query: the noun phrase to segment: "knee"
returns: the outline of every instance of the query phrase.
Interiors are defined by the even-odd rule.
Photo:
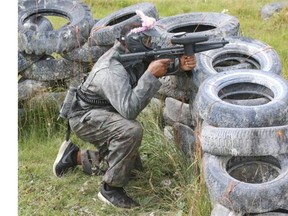
[[[134,139],[136,140],[134,141],[140,140],[141,142],[143,135],[143,130],[142,126],[139,122],[135,121],[131,121],[127,127],[127,130],[126,131],[129,136]]]
[[[142,126],[139,122],[135,121],[133,121],[133,123],[131,125],[130,129],[132,134],[137,135],[137,136],[142,138],[143,134],[143,130]]]

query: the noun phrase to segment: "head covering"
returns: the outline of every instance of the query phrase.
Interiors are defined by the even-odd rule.
[[[146,16],[142,11],[138,10],[135,11],[138,16],[140,16],[142,23],[142,27],[138,27],[131,30],[130,33],[140,33],[140,32],[147,36],[154,37],[160,37],[161,35],[155,28],[156,20],[155,18]]]
[[[155,29],[147,29],[149,30],[144,30],[142,33],[147,36],[154,37],[159,37],[162,35]]]

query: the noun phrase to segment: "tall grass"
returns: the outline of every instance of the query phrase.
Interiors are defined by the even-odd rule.
[[[52,165],[57,153],[59,146],[64,139],[65,123],[53,124],[61,130],[59,131],[47,129],[47,125],[43,122],[39,124],[39,121],[45,121],[37,111],[32,119],[27,119],[40,127],[32,131],[32,127],[25,130],[26,134],[20,138],[19,145],[19,215],[150,215],[209,215],[210,211],[210,204],[203,179],[200,175],[200,161],[196,156],[194,161],[184,157],[173,142],[164,137],[162,129],[158,123],[159,110],[148,107],[138,118],[144,128],[144,136],[142,145],[140,150],[144,165],[144,171],[136,173],[135,179],[132,179],[126,189],[135,199],[141,203],[141,207],[137,209],[128,211],[118,209],[103,205],[96,197],[101,180],[101,176],[88,176],[83,174],[80,167],[69,173],[61,179],[54,177],[52,173]],[[72,140],[82,149],[92,147],[80,140],[72,134]],[[50,103],[51,113],[44,109],[43,114],[52,119],[57,115],[56,108],[53,116],[53,108]]]
[[[148,111],[142,112],[138,118],[144,128],[144,137],[140,150],[144,165],[144,171],[136,174],[136,178],[132,179],[126,189],[142,206],[133,210],[122,210],[103,205],[97,198],[98,189],[101,182],[101,176],[85,176],[79,167],[60,179],[53,176],[52,166],[60,145],[64,140],[66,124],[62,119],[57,121],[59,105],[50,101],[45,103],[31,104],[24,104],[25,115],[19,115],[18,126],[19,137],[18,154],[19,159],[18,170],[19,215],[127,215],[147,215],[151,216],[162,215],[178,215],[209,216],[211,211],[211,206],[201,170],[201,152],[197,151],[193,160],[184,157],[172,141],[164,137],[161,125],[161,111],[157,108],[149,106]],[[278,52],[283,64],[283,76],[288,78],[288,51],[287,47],[288,35],[288,13],[287,9],[267,20],[263,21],[260,16],[260,8],[273,0],[259,0],[255,1],[247,0],[155,0],[150,2],[154,3],[159,12],[160,17],[170,16],[183,13],[207,11],[220,12],[226,9],[230,15],[237,17],[240,22],[242,34],[265,42],[270,45]],[[124,7],[140,2],[135,0],[85,0],[91,9],[94,18],[101,18]],[[72,134],[72,140],[81,148],[93,148],[92,146],[82,141]]]
[[[43,139],[53,136],[57,133],[64,131],[66,128],[62,119],[58,120],[59,104],[56,100],[49,99],[47,100],[32,100],[23,104],[23,113],[19,113],[18,124],[18,134],[20,141],[23,139],[27,139],[34,136]]]

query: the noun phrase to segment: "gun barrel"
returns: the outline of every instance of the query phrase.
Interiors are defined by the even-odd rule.
[[[180,44],[184,45],[189,44],[194,44],[206,41],[210,38],[207,36],[197,36],[189,34],[188,34],[180,37],[175,37],[171,38],[171,43],[174,44]]]
[[[119,55],[119,60],[123,62],[127,61],[136,60],[141,60],[147,58],[153,59],[170,58],[172,59],[180,56],[184,54],[184,50],[183,46],[175,46],[175,47],[160,49],[153,50],[145,52],[132,53],[122,54]]]
[[[222,41],[220,42],[210,42],[198,44],[195,44],[195,53],[197,53],[210,50],[215,49],[221,48],[225,46],[225,45],[229,43],[228,41]]]
[[[146,53],[144,52],[140,52],[138,53],[134,53],[120,54],[119,57],[120,61],[124,61],[122,62],[129,61],[135,59],[140,59],[146,56]]]
[[[169,58],[173,59],[185,54],[185,55],[189,55],[209,50],[221,48],[230,42],[223,40],[221,41],[205,42],[197,44],[189,44],[171,47],[167,48],[151,50],[152,51],[134,53],[120,54],[119,56],[119,60],[123,62],[132,61],[142,60],[146,58],[149,59],[154,59]]]

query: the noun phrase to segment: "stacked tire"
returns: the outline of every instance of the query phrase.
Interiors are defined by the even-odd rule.
[[[160,19],[156,22],[156,28],[163,34],[159,40],[159,44],[163,47],[172,46],[170,40],[175,33],[186,32],[190,35],[197,36],[208,36],[209,39],[238,36],[242,33],[241,32],[239,20],[235,17],[227,14],[212,12],[194,12],[171,16]],[[188,103],[190,99],[190,95],[193,88],[193,85],[190,84],[191,74],[184,74],[180,76],[165,76],[159,79],[162,83],[161,89],[159,91],[159,95],[166,97],[171,97]],[[202,54],[200,53],[196,53],[196,57]]]
[[[199,87],[193,106],[192,112],[199,128],[199,139],[203,152],[203,163],[205,180],[213,206],[222,206],[237,215],[262,213],[275,211],[288,213],[288,92],[288,82],[279,73],[279,62],[268,71],[257,69],[241,69],[224,71],[213,75],[205,79]],[[215,209],[211,215],[224,215],[218,213]]]
[[[49,91],[49,89],[64,89],[64,92],[58,92],[64,95],[70,85],[77,86],[90,71],[96,61],[109,49],[113,46],[115,39],[119,36],[120,32],[124,25],[141,20],[136,14],[134,10],[141,9],[146,15],[158,18],[158,12],[153,4],[149,3],[141,3],[129,6],[113,13],[101,19],[94,19],[90,10],[86,4],[78,1],[63,0],[59,1],[51,1],[39,0],[36,5],[34,0],[27,0],[18,2],[18,77],[20,77],[18,84],[18,96],[19,107],[40,93]],[[46,16],[52,16],[61,17],[67,20],[67,23],[55,30],[52,24]]]
[[[214,208],[210,216],[220,216],[231,215],[238,216],[269,212],[288,212],[288,179],[287,166],[288,140],[287,123],[288,119],[287,108],[287,82],[281,75],[282,66],[279,56],[272,47],[258,40],[241,36],[225,37],[229,44],[222,48],[201,53],[197,55],[197,64],[190,81],[191,90],[190,99],[190,109],[196,133],[199,139],[196,143],[200,143],[203,154],[203,163],[205,180]],[[255,170],[260,170],[266,174],[259,175]]]
[[[37,1],[37,5],[33,0],[19,1],[18,6],[18,77],[20,77],[18,84],[18,101],[20,105],[30,99],[38,93],[47,91],[50,88],[64,87],[74,80],[80,80],[82,75],[88,72],[90,67],[84,62],[79,62],[64,58],[55,58],[54,56],[60,56],[64,53],[68,53],[82,46],[88,40],[89,34],[94,22],[90,9],[85,4],[74,1],[65,0],[56,2],[43,0]],[[67,20],[67,23],[56,30],[50,21],[46,16],[57,16],[62,17]],[[65,94],[65,92],[59,92],[59,94]]]
[[[175,142],[176,146],[183,152],[185,157],[193,160],[195,148],[194,126],[189,109],[189,105],[190,95],[192,91],[190,81],[192,78],[192,73],[183,73],[176,76],[165,76],[159,79],[161,81],[162,85],[160,89],[155,97],[161,100],[165,99],[163,113],[163,125],[160,126],[164,128],[164,133],[166,137]],[[168,47],[172,46],[170,40],[175,33],[186,32],[190,35],[197,36],[209,36],[209,39],[220,38],[231,36],[239,36],[241,33],[239,21],[236,17],[227,14],[212,12],[191,12],[167,17],[163,17],[156,22],[156,29],[162,33],[160,40],[159,38],[158,44],[163,47]],[[201,54],[197,53],[196,56]]]
[[[140,9],[147,15],[157,19],[156,28],[163,33],[158,45],[171,46],[170,39],[175,33],[183,31],[200,36],[209,36],[209,38],[223,37],[230,42],[223,48],[196,54],[197,65],[192,74],[187,73],[182,76],[167,76],[160,79],[163,85],[156,97],[165,100],[164,114],[165,124],[174,126],[174,139],[179,142],[182,149],[190,158],[193,154],[195,140],[193,128],[200,128],[200,140],[203,153],[205,178],[213,206],[220,206],[238,215],[276,211],[288,211],[288,85],[286,80],[281,77],[281,63],[278,55],[269,45],[257,40],[241,36],[239,21],[235,17],[221,13],[188,13],[159,19],[157,10],[152,3],[139,3],[119,10],[101,19],[94,20],[90,10],[85,4],[69,0],[53,1],[39,0],[36,5],[34,0],[27,0],[18,2],[18,73],[21,78],[18,84],[18,100],[27,100],[36,91],[41,91],[63,82],[69,85],[75,81],[77,86],[83,75],[87,74],[95,62],[111,47],[125,25],[140,20],[134,11]],[[66,18],[68,23],[56,30],[45,15],[54,15]],[[223,212],[218,214],[216,210],[211,213],[218,216],[223,216]],[[51,54],[56,54],[62,58],[55,59]],[[264,174],[254,172],[260,169]]]

